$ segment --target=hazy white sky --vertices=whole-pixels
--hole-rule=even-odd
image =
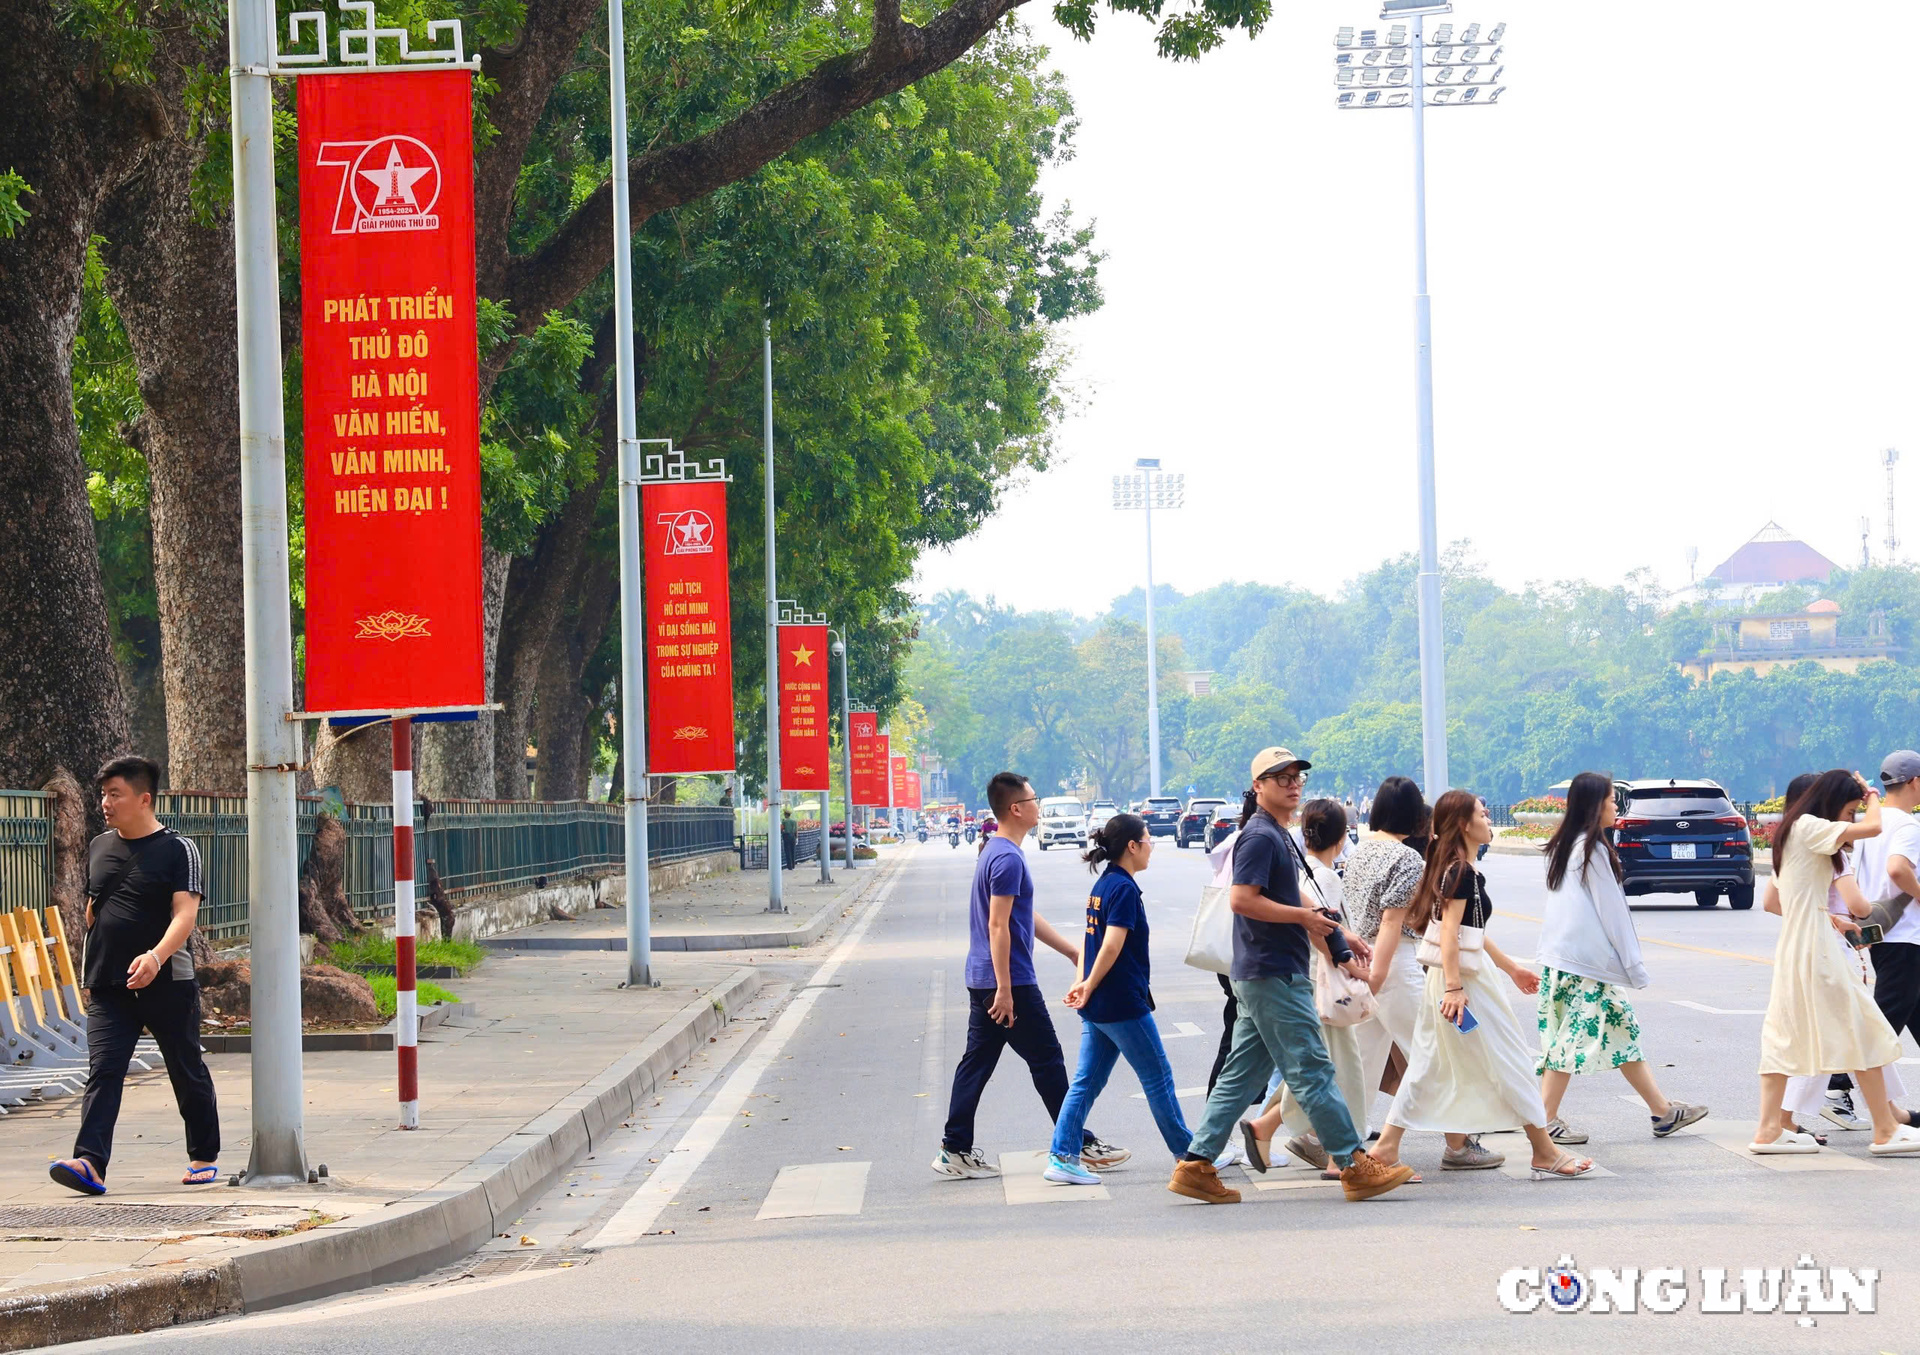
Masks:
[[[1875,557],[1886,532],[1881,448],[1904,447],[1901,487],[1913,553],[1920,553],[1920,274],[1915,156],[1920,107],[1887,59],[1911,37],[1911,8],[1888,3],[1708,5],[1626,0],[1596,8],[1525,0],[1463,0],[1454,23],[1508,21],[1506,94],[1495,108],[1432,110],[1427,127],[1440,539],[1468,538],[1501,583],[1581,576],[1609,582],[1642,565],[1683,586],[1692,544],[1704,573],[1772,518],[1843,565],[1859,561],[1861,516],[1871,516]],[[1070,329],[1079,412],[1061,429],[1059,462],[1008,495],[1001,513],[971,540],[922,560],[921,595],[961,586],[1021,607],[1094,611],[1144,579],[1141,515],[1111,510],[1110,476],[1146,454],[1187,475],[1187,507],[1155,518],[1156,580],[1190,592],[1230,579],[1296,583],[1324,591],[1417,543],[1411,347],[1411,127],[1407,111],[1337,111],[1332,97],[1332,34],[1341,24],[1371,25],[1379,9],[1367,0],[1288,0],[1266,32],[1186,66],[1156,59],[1144,21],[1107,13],[1092,45],[1075,43],[1029,6],[1078,102],[1078,157],[1051,176],[1047,192],[1098,223],[1106,307]]]

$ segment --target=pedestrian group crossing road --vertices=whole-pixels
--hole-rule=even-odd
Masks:
[[[1635,997],[1647,1056],[1669,1094],[1713,1106],[1712,1117],[1666,1141],[1652,1139],[1644,1109],[1614,1075],[1576,1078],[1563,1109],[1604,1171],[1579,1182],[1529,1184],[1521,1136],[1486,1136],[1509,1160],[1498,1172],[1441,1173],[1438,1136],[1410,1135],[1405,1154],[1426,1181],[1357,1207],[1307,1169],[1222,1173],[1246,1193],[1242,1206],[1210,1208],[1167,1193],[1168,1160],[1130,1070],[1118,1069],[1088,1123],[1136,1155],[1095,1187],[1057,1187],[1040,1180],[1049,1122],[1018,1058],[1004,1057],[979,1109],[980,1148],[1003,1168],[999,1180],[944,1180],[930,1171],[967,1015],[961,978],[971,851],[912,846],[888,884],[811,951],[750,957],[764,972],[762,992],[631,1121],[484,1252],[432,1282],[173,1334],[211,1352],[252,1350],[249,1323],[326,1321],[329,1351],[410,1352],[422,1323],[442,1342],[502,1350],[523,1340],[581,1355],[635,1349],[706,1351],[745,1341],[770,1350],[1029,1350],[1065,1342],[1081,1350],[1234,1350],[1278,1343],[1291,1351],[1456,1345],[1465,1320],[1482,1350],[1538,1352],[1545,1331],[1497,1306],[1495,1281],[1510,1266],[1548,1266],[1567,1253],[1584,1265],[1791,1266],[1798,1256],[1882,1270],[1879,1313],[1847,1316],[1845,1334],[1821,1345],[1785,1316],[1638,1315],[1582,1327],[1581,1349],[1637,1351],[1674,1338],[1719,1340],[1741,1350],[1899,1349],[1920,1318],[1920,1277],[1908,1223],[1920,1198],[1920,1161],[1869,1159],[1866,1133],[1832,1132],[1832,1150],[1811,1157],[1754,1157],[1744,1152],[1758,1104],[1754,1065],[1776,919],[1654,898],[1635,912],[1655,984]],[[1154,994],[1184,1110],[1197,1120],[1219,1031],[1221,995],[1215,978],[1181,964],[1205,859],[1163,844],[1142,880],[1153,928]],[[1544,897],[1538,861],[1489,857],[1494,936],[1515,956],[1530,954]],[[1090,876],[1069,853],[1032,854],[1040,912],[1072,934]],[[1036,963],[1050,999],[1066,990],[1069,965],[1044,950]],[[1072,1067],[1078,1020],[1055,1000],[1055,1018]],[[386,1304],[428,1304],[420,1316],[395,1323]]]

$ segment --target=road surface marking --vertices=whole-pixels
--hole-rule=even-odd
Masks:
[[[716,1094],[703,1115],[691,1126],[662,1164],[616,1212],[585,1249],[598,1250],[631,1244],[656,1227],[660,1216],[705,1161],[739,1113],[765,1070],[780,1056],[838,970],[852,954],[891,895],[899,876],[896,871],[829,956]]]
[[[1780,1172],[1879,1171],[1874,1164],[1829,1147],[1813,1154],[1755,1155],[1746,1150],[1757,1129],[1757,1121],[1727,1121],[1710,1119],[1677,1131],[1672,1137],[1688,1136],[1699,1137],[1747,1162]],[[1871,1135],[1863,1135],[1862,1143],[1871,1142]]]
[[[1719,1015],[1766,1015],[1765,1009],[1726,1009],[1689,1000],[1672,1000],[1672,1005],[1677,1005],[1705,1013]]]
[[[870,1162],[835,1162],[782,1167],[755,1218],[761,1220],[839,1215],[858,1215],[862,1210]]]
[[[1162,1040],[1168,1040],[1189,1037],[1203,1036],[1207,1033],[1196,1023],[1189,1021],[1181,1021],[1174,1024],[1171,1029],[1162,1033]]]
[[[1205,1098],[1207,1094],[1207,1089],[1204,1085],[1184,1088],[1175,1088],[1176,1098]],[[1132,1099],[1145,1099],[1146,1094],[1143,1090],[1132,1094]]]
[[[945,1086],[944,1047],[946,974],[943,968],[931,971],[930,991],[923,1038],[923,1057],[921,1070],[922,1104],[917,1114],[919,1132],[923,1138],[938,1131],[934,1128],[944,1110],[943,1099],[938,1094]]]
[[[1104,1200],[1111,1198],[1106,1186],[1058,1185],[1045,1181],[1041,1174],[1045,1167],[1048,1154],[1043,1150],[1001,1153],[999,1162],[1007,1205]]]

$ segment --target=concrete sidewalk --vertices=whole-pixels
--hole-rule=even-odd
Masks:
[[[308,1053],[304,1059],[308,1158],[331,1174],[318,1184],[267,1192],[231,1188],[225,1178],[246,1165],[250,1124],[248,1055],[208,1055],[221,1099],[223,1183],[193,1188],[177,1184],[186,1164],[182,1129],[163,1068],[130,1076],[105,1198],[78,1197],[47,1179],[46,1163],[69,1155],[80,1109],[78,1096],[27,1104],[0,1121],[0,1350],[17,1350],[256,1310],[425,1273],[471,1252],[510,1227],[523,1208],[715,1034],[760,985],[749,957],[654,956],[655,990],[627,990],[625,957],[602,950],[511,949],[492,954],[471,976],[444,982],[463,1002],[420,1038],[421,1129],[398,1130],[392,1051]],[[818,935],[898,866],[902,853],[813,896]]]
[[[768,913],[769,877],[765,870],[729,871],[653,896],[651,946],[652,952],[773,950],[812,944],[851,907],[852,901],[905,847],[882,847],[880,859],[860,862],[850,872],[843,862],[833,867],[831,884],[821,884],[815,860],[783,873],[784,914]],[[626,950],[626,909],[618,906],[588,910],[572,922],[547,922],[487,937],[481,944],[499,950]]]

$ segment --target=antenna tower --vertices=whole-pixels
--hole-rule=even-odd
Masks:
[[[1870,540],[1871,518],[1863,515],[1859,520],[1861,535],[1861,565],[1863,569],[1870,567],[1871,562],[1869,544]]]
[[[1895,523],[1895,469],[1901,453],[1895,448],[1886,448],[1881,455],[1887,478],[1887,499],[1886,503],[1887,519],[1885,545],[1888,566],[1895,564],[1899,544]]]

